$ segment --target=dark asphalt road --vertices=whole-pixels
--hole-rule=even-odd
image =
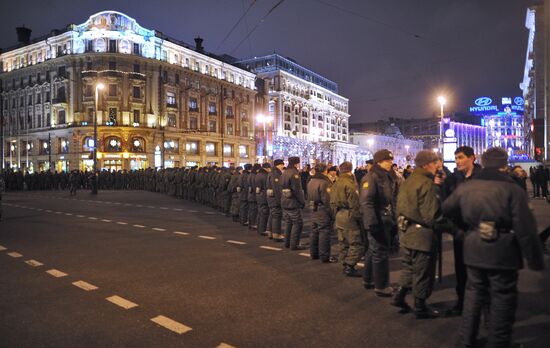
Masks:
[[[343,278],[340,265],[316,263],[297,251],[265,249],[283,247],[232,222],[214,210],[159,194],[137,191],[122,192],[102,191],[96,198],[83,191],[74,200],[63,192],[10,193],[4,196],[4,218],[0,225],[0,245],[7,249],[0,251],[0,347],[107,347],[120,346],[143,347],[216,347],[222,344],[241,347],[455,347],[461,318],[442,318],[430,321],[417,321],[409,314],[400,314],[389,305],[389,300],[379,298],[361,286],[361,279]],[[550,340],[550,262],[545,273],[521,272],[521,294],[515,333],[516,339],[530,347],[544,347]],[[446,242],[443,284],[438,284],[430,302],[437,307],[451,306],[454,299],[452,254]],[[192,329],[180,335],[150,320],[160,314]],[[115,295],[139,305],[129,310],[105,300]],[[548,218],[548,207],[536,202],[535,207],[541,221]],[[86,291],[73,285],[78,280],[97,286],[96,290]],[[391,279],[396,282],[399,273],[399,260],[393,259]],[[53,268],[68,275],[58,278],[45,272]],[[28,260],[35,260],[44,265],[34,266],[27,264]]]

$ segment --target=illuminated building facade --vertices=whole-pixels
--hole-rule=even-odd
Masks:
[[[2,138],[2,165],[16,168],[69,170],[92,168],[93,132],[96,88],[100,82],[105,88],[98,91],[97,110],[99,169],[136,169],[152,167],[177,167],[211,163],[228,165],[255,162],[254,124],[253,116],[265,106],[255,88],[255,75],[232,64],[227,59],[203,52],[202,39],[197,38],[192,46],[168,37],[157,31],[144,28],[127,15],[113,11],[104,11],[91,16],[84,24],[67,26],[63,31],[52,31],[50,35],[30,41],[30,29],[18,28],[20,45],[0,53],[0,110],[3,121]]]
[[[548,92],[550,76],[548,72],[548,59],[550,46],[547,43],[550,37],[550,28],[545,24],[550,22],[550,1],[545,1],[527,9],[525,25],[529,32],[523,79],[520,85],[525,103],[525,121],[524,125],[525,139],[525,148],[530,156],[538,161],[550,161],[550,123],[548,117],[548,110],[550,103],[548,96]]]
[[[268,115],[271,122],[267,125],[266,132],[258,132],[261,140],[265,137],[265,141],[258,141],[258,155],[274,158],[286,158],[290,156],[300,156],[304,162],[313,163],[316,159],[324,162],[339,163],[346,161],[354,162],[356,146],[349,143],[349,124],[348,99],[338,94],[338,84],[298,64],[292,60],[276,54],[270,55],[243,60],[239,62],[243,67],[257,74],[265,83],[265,92],[268,97]],[[264,151],[262,144],[266,144],[266,151]]]

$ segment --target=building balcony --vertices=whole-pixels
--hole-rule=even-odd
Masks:
[[[136,80],[144,81],[146,80],[146,76],[144,74],[133,72],[129,72],[128,75],[129,78]]]
[[[52,105],[61,104],[66,104],[67,102],[66,97],[65,96],[61,97],[53,98],[51,102]]]
[[[106,77],[122,77],[123,73],[119,71],[111,70],[101,71],[101,76]]]
[[[96,71],[82,71],[81,74],[82,77],[85,78],[96,78],[98,76],[98,72]]]
[[[177,108],[177,103],[175,102],[167,102],[166,105],[166,107],[171,108]]]

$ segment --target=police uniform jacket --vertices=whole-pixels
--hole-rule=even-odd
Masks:
[[[350,217],[354,220],[359,221],[361,217],[359,209],[359,196],[356,183],[352,175],[341,174],[331,188],[331,210],[335,213],[341,210],[346,210],[350,211]]]
[[[281,184],[280,180],[282,173],[278,168],[274,167],[267,177],[267,201],[270,208],[279,207],[281,206]]]
[[[248,177],[248,193],[247,198],[249,202],[256,202],[255,185],[255,180],[256,174],[255,172],[251,172]]]
[[[248,182],[248,178],[250,174],[250,172],[245,170],[240,176],[239,179],[239,187],[241,188],[240,197],[239,197],[241,201],[247,201],[249,183]]]
[[[395,224],[395,207],[396,193],[395,184],[389,172],[385,170],[376,163],[372,168],[363,178],[360,187],[360,208],[363,220],[364,227],[370,229],[379,229],[384,224]]]
[[[423,168],[416,168],[407,180],[404,181],[400,188],[397,200],[397,205],[396,212],[397,216],[405,216],[409,223],[407,228],[400,236],[400,242],[401,246],[409,249],[427,252],[433,252],[435,247],[436,237],[434,230],[435,224],[441,220],[440,202],[438,196],[436,186],[433,181],[434,176]]]
[[[443,212],[451,216],[460,215],[469,228],[465,235],[464,253],[465,265],[488,269],[515,270],[523,267],[522,257],[526,258],[530,269],[541,270],[544,265],[543,259],[542,246],[537,234],[535,219],[528,206],[527,194],[506,174],[494,169],[483,169],[474,179],[459,186],[456,190],[443,204]],[[479,232],[481,222],[493,222],[498,233],[495,240],[482,239]]]
[[[256,198],[257,203],[260,205],[267,205],[267,197],[266,193],[267,185],[267,178],[268,174],[266,170],[262,168],[255,176],[254,181],[254,187]]]
[[[331,180],[325,175],[321,173],[316,173],[310,180],[307,187],[308,199],[313,202],[315,211],[322,211],[326,212],[331,217],[330,199],[330,195],[332,184]]]
[[[282,188],[281,207],[284,209],[302,209],[305,205],[305,201],[304,194],[301,183],[301,179],[299,171],[295,167],[291,167],[286,169],[281,176],[281,190]],[[289,190],[289,196],[285,198],[285,190]]]

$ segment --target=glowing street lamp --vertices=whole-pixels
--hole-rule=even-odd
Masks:
[[[105,85],[101,82],[97,82],[95,88],[95,109],[93,123],[94,127],[93,130],[93,139],[94,143],[93,152],[93,179],[94,181],[92,185],[92,194],[98,194],[97,169],[97,116],[99,96],[99,91],[104,89]]]
[[[263,140],[264,138],[263,154],[262,154],[267,160],[267,139],[266,128],[266,124],[271,123],[273,120],[273,116],[270,115],[266,116],[262,114],[258,114],[256,117],[257,122],[262,124],[263,128]]]
[[[447,102],[445,97],[441,95],[437,98],[439,105],[440,103],[440,116],[439,143],[439,148],[442,148],[443,138],[443,125],[444,111],[444,107],[446,103]]]

